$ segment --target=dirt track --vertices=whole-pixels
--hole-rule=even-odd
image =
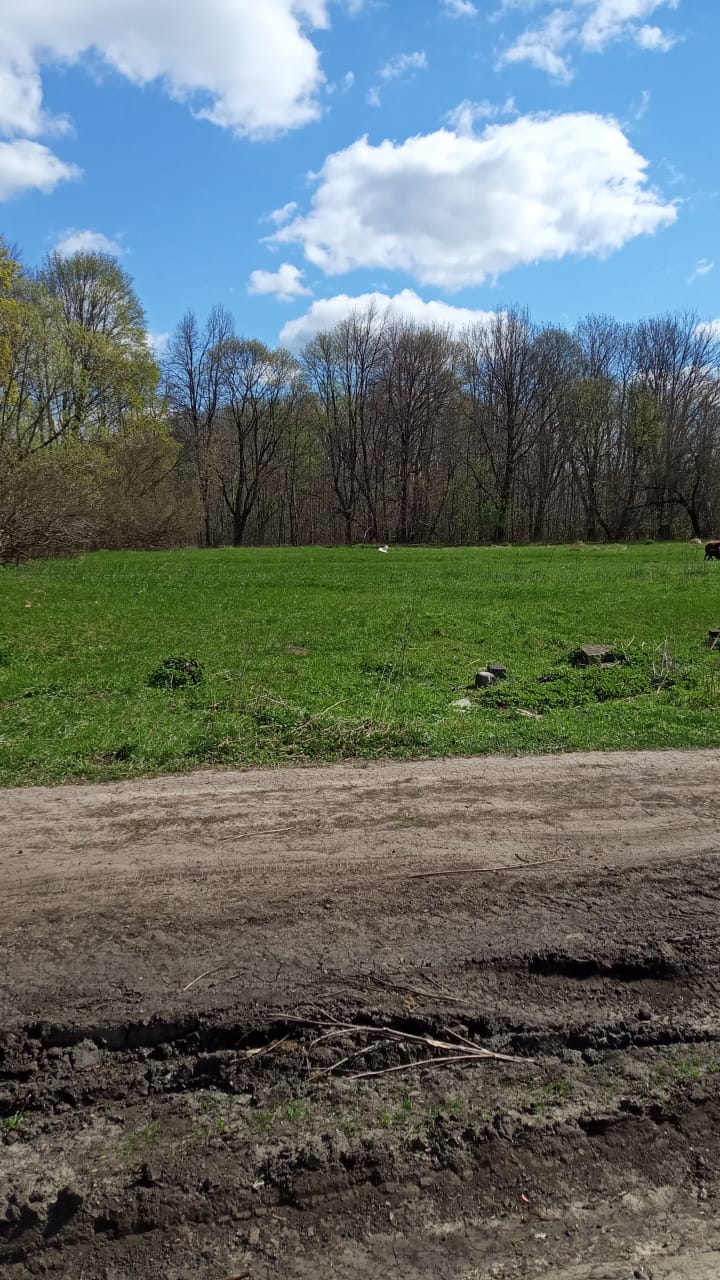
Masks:
[[[0,854],[4,908],[0,925],[0,1265],[8,1276],[159,1277],[396,1277],[477,1280],[539,1275],[557,1280],[707,1280],[720,1274],[719,1175],[714,1157],[720,1132],[720,917],[720,755],[675,752],[349,766],[291,771],[205,774],[113,785],[0,792]],[[400,1032],[483,1046],[519,1061],[454,1064],[350,1080],[348,1074],[401,1066],[439,1051],[397,1039]]]

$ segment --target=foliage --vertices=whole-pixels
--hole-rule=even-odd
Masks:
[[[372,549],[289,548],[137,553],[108,552],[6,567],[0,573],[1,647],[13,660],[0,668],[0,780],[3,784],[128,776],[206,763],[265,764],[311,760],[593,749],[720,746],[720,658],[705,645],[706,630],[720,619],[720,566],[703,560],[702,547],[656,544],[622,548],[393,549],[384,557]],[[166,654],[195,655],[205,679],[174,697],[147,684],[148,673]],[[575,669],[567,656],[583,643],[607,643],[628,656],[618,667]],[[488,690],[471,691],[468,711],[452,706],[488,662],[505,662],[509,679]]]

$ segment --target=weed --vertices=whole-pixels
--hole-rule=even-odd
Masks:
[[[543,1093],[546,1099],[550,1102],[557,1102],[569,1098],[572,1093],[572,1086],[567,1080],[554,1080],[543,1085]]]
[[[290,1102],[286,1107],[286,1115],[288,1120],[295,1124],[301,1124],[308,1120],[309,1114],[309,1110],[307,1104],[301,1099],[297,1099]]]
[[[24,1118],[24,1112],[20,1110],[5,1118],[0,1120],[0,1129],[9,1134],[17,1132],[21,1128]]]
[[[250,1113],[248,1117],[248,1122],[251,1128],[261,1133],[266,1134],[272,1131],[280,1108],[277,1106],[271,1108],[261,1109]]]
[[[675,1060],[674,1065],[675,1071],[678,1079],[684,1082],[692,1082],[701,1079],[701,1063],[698,1057],[693,1056],[688,1058],[680,1058]]]

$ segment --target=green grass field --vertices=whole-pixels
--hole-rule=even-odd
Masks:
[[[373,548],[240,550],[97,554],[0,570],[0,781],[3,785],[117,777],[210,764],[264,764],[337,758],[720,745],[720,656],[704,644],[709,626],[720,626],[720,564],[704,562],[701,547],[677,544],[604,548],[394,549],[386,557]],[[163,660],[177,655],[200,661],[204,682],[179,689],[148,687],[148,678]],[[585,642],[607,642],[623,652],[627,661],[611,670],[577,669],[567,661],[571,651]],[[470,710],[453,707],[479,668],[494,660],[507,664],[510,679],[490,690],[471,694]]]

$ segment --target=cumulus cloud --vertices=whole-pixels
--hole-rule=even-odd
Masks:
[[[251,274],[248,286],[248,293],[258,295],[274,295],[281,301],[290,301],[299,296],[311,294],[311,290],[306,287],[302,283],[304,272],[293,265],[288,263],[283,263],[275,273],[264,270],[255,270]]]
[[[410,320],[420,325],[450,328],[455,334],[471,324],[488,321],[493,313],[454,306],[438,300],[424,301],[415,291],[405,289],[393,296],[380,292],[372,292],[356,296],[342,294],[314,302],[306,314],[287,323],[280,333],[280,343],[293,351],[298,351],[316,334],[330,329],[355,312],[364,312],[372,305],[379,316],[390,315]]]
[[[3,0],[0,18],[0,127],[7,134],[37,135],[45,131],[40,80],[42,64],[75,62],[91,52],[138,86],[158,81],[172,98],[188,102],[197,115],[252,138],[276,133],[305,124],[319,115],[317,92],[323,80],[318,53],[308,32],[328,25],[328,0],[205,0],[200,10],[193,0],[26,0]]]
[[[675,38],[666,34],[657,25],[642,25],[636,33],[636,41],[641,48],[663,52],[668,52],[677,42]]]
[[[605,256],[639,235],[652,233],[674,221],[678,210],[647,183],[646,162],[633,148],[615,120],[586,112],[545,117],[523,116],[507,124],[489,124],[479,136],[462,136],[446,128],[399,143],[387,140],[374,147],[365,136],[325,159],[308,213],[295,215],[270,238],[279,243],[300,243],[308,260],[330,276],[362,267],[401,270],[423,282],[452,290],[481,283],[517,266],[572,254]]]
[[[126,252],[121,244],[100,232],[88,229],[83,230],[70,228],[61,235],[55,246],[56,251],[63,256],[70,256],[76,253],[102,253],[114,256],[120,256]]]
[[[573,47],[587,52],[602,52],[610,43],[623,38],[633,40],[642,48],[666,53],[677,41],[658,27],[644,21],[657,11],[677,8],[680,0],[567,0],[563,3],[538,0],[547,14],[538,24],[523,31],[512,44],[503,51],[500,57],[500,64],[527,62],[559,81],[566,82],[572,78],[573,72],[570,56]],[[505,8],[516,7],[514,0],[505,0]]]
[[[35,189],[49,195],[60,182],[79,178],[80,170],[74,165],[63,162],[44,145],[28,139],[19,139],[8,142],[0,141],[0,202],[10,199],[25,191]]]

